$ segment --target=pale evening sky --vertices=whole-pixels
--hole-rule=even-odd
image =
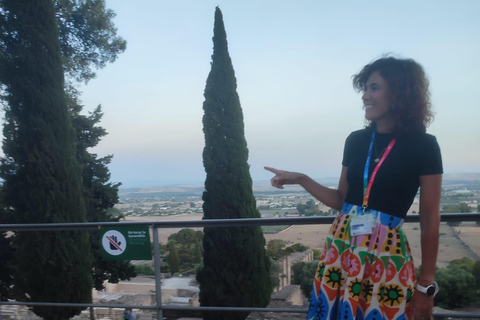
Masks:
[[[101,124],[109,133],[94,151],[100,155],[115,154],[110,168],[113,182],[123,182],[125,187],[204,181],[205,175],[202,160],[204,141],[202,122],[205,81],[210,70],[215,6],[219,6],[223,13],[230,53],[236,74],[241,105],[243,110],[252,180],[268,180],[272,175],[262,169],[265,165],[306,173],[315,178],[339,176],[344,142],[350,132],[359,129],[364,125],[361,95],[352,90],[351,77],[366,64],[386,53],[414,59],[422,64],[430,80],[435,120],[427,131],[437,137],[441,148],[445,173],[480,172],[480,91],[478,87],[480,47],[480,0],[423,1],[409,0],[396,1],[254,0],[239,1],[217,0],[164,1],[148,0],[107,0],[107,7],[116,11],[115,23],[121,36],[127,40],[127,49],[116,62],[97,72],[97,78],[81,88],[85,111],[92,110],[100,103],[105,114]]]

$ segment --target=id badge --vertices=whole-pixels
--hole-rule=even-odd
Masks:
[[[350,224],[350,228],[351,236],[355,236],[359,235],[370,234],[372,233],[373,223],[373,216],[374,215],[366,213],[368,214],[358,215],[354,215],[351,217]]]

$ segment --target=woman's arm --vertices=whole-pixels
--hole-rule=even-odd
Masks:
[[[423,286],[427,286],[433,283],[435,275],[435,270],[437,258],[439,238],[440,210],[441,184],[442,178],[441,173],[434,175],[420,176],[420,214],[421,244],[422,260],[420,274],[417,282]],[[412,305],[414,318],[418,319],[422,317],[428,317],[432,314],[433,302],[433,297],[429,297],[417,290],[413,296]]]
[[[284,185],[293,184],[298,184],[301,186],[314,197],[329,207],[340,211],[341,209],[348,190],[347,175],[347,167],[343,166],[342,169],[338,189],[334,189],[328,188],[316,182],[305,174],[280,170],[269,167],[265,167],[265,169],[274,173],[275,175],[271,180],[272,186],[282,189]]]
[[[436,175],[422,176],[420,178],[420,216],[421,238],[422,262],[419,280],[430,282],[430,283],[434,281],[435,269],[438,250],[440,214],[439,215],[440,209],[441,185],[442,177],[441,173]]]

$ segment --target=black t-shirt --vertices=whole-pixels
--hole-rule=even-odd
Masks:
[[[430,175],[443,173],[441,154],[435,137],[425,133],[413,133],[406,135],[399,136],[396,143],[378,171],[371,189],[368,207],[372,209],[381,211],[399,217],[404,218],[414,199],[419,187],[419,176],[424,175]],[[345,202],[357,205],[362,205],[363,199],[363,178],[365,165],[372,135],[372,129],[363,129],[351,133],[346,140],[342,165],[348,168],[347,174],[348,190]],[[374,160],[379,157],[393,138],[393,134],[383,134],[376,132],[369,172],[369,179],[376,165]]]

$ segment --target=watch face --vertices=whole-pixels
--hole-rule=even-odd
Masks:
[[[428,286],[426,291],[426,295],[430,296],[434,295],[435,291],[435,289],[436,289],[434,285],[429,285],[431,286]]]

